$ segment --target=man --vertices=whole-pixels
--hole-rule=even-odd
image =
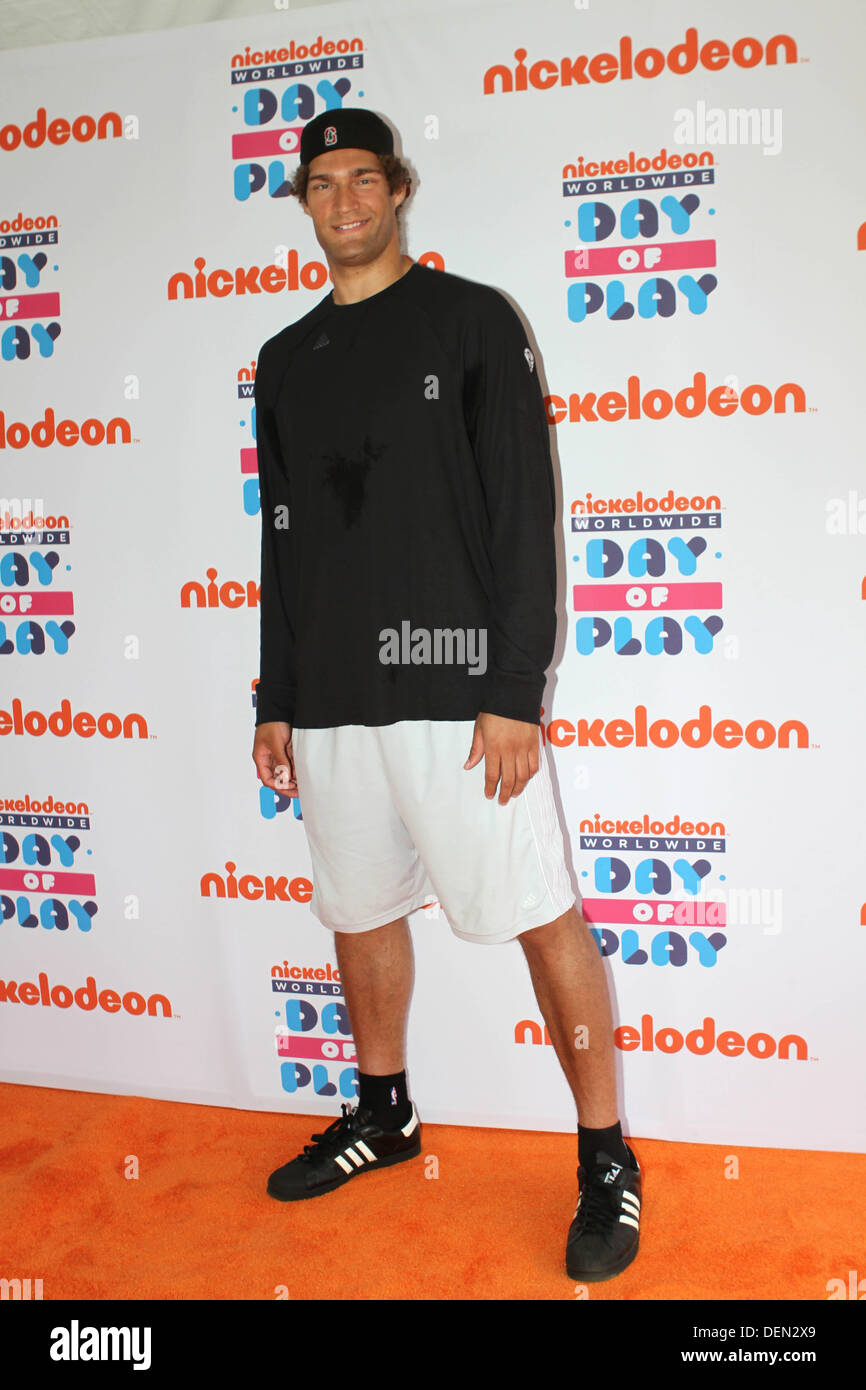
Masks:
[[[578,1108],[578,1206],[567,1237],[566,1269],[575,1280],[598,1281],[620,1273],[638,1252],[641,1173],[617,1120],[611,1012],[602,962],[570,887],[539,724],[542,697],[556,631],[555,495],[547,425],[535,362],[519,318],[499,291],[414,262],[400,250],[398,212],[412,189],[408,171],[395,155],[390,127],[368,110],[344,109],[318,115],[302,131],[300,168],[292,184],[327,259],[335,288],[305,316],[266,342],[259,355],[255,386],[262,525],[261,660],[253,757],[263,784],[301,799],[313,870],[312,911],[333,934],[359,1068],[359,1101],[268,1179],[268,1193],[283,1201],[325,1194],[361,1173],[410,1159],[421,1151],[419,1117],[407,1090],[403,1042],[414,967],[406,914],[438,898],[455,935],[477,943],[521,940],[538,1002]]]

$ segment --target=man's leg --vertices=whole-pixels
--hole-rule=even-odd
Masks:
[[[617,1110],[611,1008],[602,959],[582,915],[574,905],[554,921],[520,935],[537,998],[553,1044],[573,1094],[578,1112],[579,1201],[566,1241],[566,1270],[572,1278],[593,1283],[616,1276],[631,1263],[638,1251],[642,1178],[637,1161],[623,1139]]]
[[[335,932],[335,946],[345,1000],[356,1048],[359,1072],[368,1075],[382,1075],[402,1072],[405,1066],[405,1041],[408,1010],[414,979],[414,961],[412,943],[405,915],[379,928],[357,933]]]
[[[406,1023],[414,975],[414,963],[411,937],[405,916],[376,929],[357,933],[334,933],[339,970],[357,1054],[359,1089],[357,1110],[345,1113],[299,1155],[269,1176],[267,1193],[282,1201],[298,1200],[329,1192],[357,1174],[419,1156],[421,1126],[407,1093],[404,1064]]]
[[[573,1094],[581,1126],[599,1130],[618,1122],[610,1000],[602,959],[582,915],[574,904],[560,918],[518,936],[525,953],[535,993],[555,1050]]]

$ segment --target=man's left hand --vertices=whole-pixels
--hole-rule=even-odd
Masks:
[[[484,756],[486,765],[485,782],[485,796],[489,799],[495,796],[498,783],[500,787],[499,803],[505,805],[512,796],[520,795],[528,781],[539,769],[539,725],[482,712],[477,717],[469,756],[464,764],[466,770],[472,769]]]

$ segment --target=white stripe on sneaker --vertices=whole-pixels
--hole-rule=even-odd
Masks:
[[[346,1157],[350,1158],[353,1163],[356,1167],[362,1167],[365,1160],[357,1153],[353,1147],[348,1146],[343,1152]]]
[[[400,1131],[408,1138],[418,1126],[418,1117],[413,1105],[413,1113],[409,1122]]]
[[[354,1171],[352,1167],[345,1159],[342,1155],[336,1155],[334,1160],[346,1173],[350,1174]]]
[[[375,1161],[377,1157],[375,1153],[362,1141],[356,1139],[355,1148],[361,1152],[368,1161]]]
[[[623,1224],[629,1224],[639,1231],[640,1200],[634,1193],[625,1190],[621,1195],[621,1213],[618,1221]]]

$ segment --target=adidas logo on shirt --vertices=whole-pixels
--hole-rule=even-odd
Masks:
[[[313,350],[329,345],[329,339],[326,333],[323,330],[318,339],[313,346]]]

